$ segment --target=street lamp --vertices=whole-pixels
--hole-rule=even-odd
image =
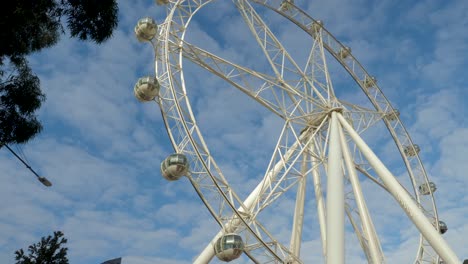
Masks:
[[[49,180],[44,177],[38,177],[38,179],[44,186],[48,187],[52,186],[52,184]]]
[[[37,177],[38,181],[42,183],[44,186],[48,187],[52,186],[52,184],[47,178],[39,176],[25,161],[21,158],[6,144],[1,144],[0,142],[0,148],[2,145],[4,146],[18,159]]]

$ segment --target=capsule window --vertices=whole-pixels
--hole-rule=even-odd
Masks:
[[[364,87],[366,88],[370,88],[375,86],[377,82],[376,78],[374,77],[365,76],[364,80],[363,81]]]
[[[404,147],[404,152],[406,155],[411,157],[412,156],[416,156],[420,151],[420,147],[418,145],[414,144],[415,145],[411,145]]]

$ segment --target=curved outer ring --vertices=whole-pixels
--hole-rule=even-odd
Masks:
[[[237,215],[242,219],[241,215],[237,213],[235,203],[242,204],[223,176],[210,154],[196,124],[186,93],[182,69],[180,72],[180,81],[184,90],[182,95],[174,90],[172,74],[167,74],[170,72],[169,68],[164,69],[164,65],[171,65],[171,53],[177,53],[168,46],[169,34],[169,29],[176,7],[186,1],[180,0],[175,3],[171,3],[170,12],[164,26],[161,29],[159,42],[165,44],[163,48],[163,61],[156,60],[156,74],[163,87],[170,88],[170,93],[166,93],[161,97],[170,96],[165,99],[175,103],[167,108],[160,99],[161,110],[170,139],[176,152],[183,152],[188,140],[197,152],[197,157],[202,163],[208,173],[213,179],[213,183],[218,186],[219,193]],[[439,223],[433,194],[421,196],[416,188],[425,183],[429,183],[424,167],[418,155],[411,157],[404,154],[404,145],[414,145],[406,129],[398,116],[395,120],[383,119],[399,150],[411,179],[416,200],[423,208],[427,217],[435,219],[435,223]],[[340,48],[346,48],[331,34],[322,26],[323,45],[327,50],[346,70],[361,88],[378,112],[391,113],[395,110],[376,83],[373,88],[373,93],[366,88],[363,79],[372,78],[351,53],[346,59],[342,59],[339,55]],[[279,6],[280,0],[249,0],[264,6],[278,13],[298,26],[314,38],[313,33],[310,27],[316,21],[295,5],[290,3],[291,9],[286,13],[273,7]],[[191,177],[191,181],[200,197],[219,224],[223,225],[214,209],[203,196],[198,184]],[[416,262],[426,261],[426,247],[430,247],[421,235]],[[176,128],[179,132],[183,132],[186,136],[176,138],[174,129],[169,122],[171,118],[182,124]],[[196,10],[212,0],[196,1],[192,9]],[[167,115],[176,104],[178,117],[171,117]],[[221,176],[221,182],[226,186],[219,186],[215,176]],[[181,53],[176,59],[181,66],[182,59]],[[212,168],[220,175],[213,175],[211,168]],[[226,192],[222,192],[223,187],[230,190]],[[194,11],[187,20],[188,24]],[[233,195],[230,199],[226,193]],[[158,58],[158,49],[156,48],[156,55]],[[161,72],[159,62],[163,67]],[[185,102],[185,108],[181,103]],[[194,138],[198,137],[199,142]],[[184,115],[184,110],[188,110]],[[203,158],[204,154],[208,158]],[[158,47],[158,43],[154,46]]]
[[[236,209],[242,207],[246,210],[241,200],[230,187],[210,153],[196,124],[194,116],[186,93],[183,73],[181,69],[182,63],[182,52],[175,56],[176,53],[169,44],[170,40],[170,32],[171,27],[174,23],[173,18],[176,8],[172,8],[166,19],[165,25],[161,27],[160,35],[160,39],[156,40],[155,46],[156,54],[156,75],[160,80],[161,88],[167,88],[158,99],[165,125],[174,148],[179,153],[183,153],[188,156],[192,163],[201,162],[197,164],[205,173],[204,177],[209,177],[211,181],[229,209],[229,216],[233,216],[241,222],[241,226],[252,236],[252,240],[256,240],[266,251],[265,253],[272,259],[283,262],[287,257],[291,257],[289,250],[285,247],[277,242],[261,225],[256,219],[248,219]],[[197,178],[189,176],[191,182],[197,193],[212,215],[222,228],[224,226],[222,217],[219,217],[215,209],[207,200],[202,193],[199,181],[202,177]],[[190,9],[190,15],[187,19],[184,27],[190,22],[192,15],[204,5],[213,0],[207,0],[205,1],[197,1],[191,5],[186,6]],[[180,91],[175,90],[174,77],[178,72],[180,75],[180,83],[182,90]],[[185,0],[180,0],[171,6],[180,8]],[[174,134],[175,129],[185,134],[181,137]],[[172,119],[176,121],[178,127],[172,127],[170,120]],[[266,235],[273,242],[265,242],[265,237],[260,237]],[[171,54],[177,63],[174,66],[171,62]],[[161,42],[163,46],[160,55],[158,48]],[[258,229],[254,231],[251,225],[255,224]],[[167,113],[172,113],[178,115],[170,117]],[[186,30],[183,30],[181,39],[182,40]],[[249,252],[244,252],[253,260]],[[299,259],[293,257],[293,259],[301,263]],[[162,61],[158,60],[159,54]],[[162,68],[161,72],[157,71]]]

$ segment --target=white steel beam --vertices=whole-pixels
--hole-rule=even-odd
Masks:
[[[344,190],[343,171],[341,166],[342,162],[342,157],[340,140],[338,127],[339,125],[336,111],[331,112],[329,146],[328,150],[327,193],[326,197],[327,201],[327,222],[326,231],[327,247],[326,264],[344,264]]]
[[[304,151],[303,156],[303,160],[301,166],[301,174],[302,178],[299,180],[296,198],[295,210],[294,215],[292,231],[291,235],[290,248],[291,253],[299,259],[301,245],[303,225],[304,213],[305,198],[306,190],[307,174],[308,168],[307,170],[308,153]]]
[[[326,222],[325,205],[322,191],[322,187],[317,158],[313,155],[311,156],[312,166],[312,175],[317,206],[317,213],[319,222],[321,239],[322,241],[322,253],[325,258],[326,256]]]
[[[346,139],[342,130],[341,126],[339,125],[340,140],[344,159],[349,178],[351,183],[358,210],[362,223],[362,227],[366,238],[368,243],[370,258],[372,261],[372,263],[382,263],[383,259],[383,253],[381,250],[380,244],[378,239],[370,216],[365,201],[362,191],[360,183],[356,171],[355,166],[350,153]]]
[[[295,144],[293,149],[287,154],[284,160],[282,160],[276,164],[273,169],[268,172],[264,178],[256,187],[247,198],[244,202],[244,207],[237,208],[240,213],[244,213],[247,211],[243,208],[251,209],[257,200],[260,196],[264,187],[270,185],[273,180],[282,167],[285,165],[285,160],[286,162],[299,144]],[[224,228],[224,230],[221,230],[204,249],[194,262],[194,264],[205,264],[209,262],[214,257],[215,253],[213,245],[225,232],[229,233],[234,232],[241,223],[241,221],[237,218],[233,218]]]
[[[262,195],[266,187],[270,185],[274,180],[281,169],[291,157],[298,147],[300,143],[301,137],[288,150],[284,156],[284,158],[274,165],[273,169],[267,172],[264,177],[246,199],[243,204],[245,205],[240,207],[238,209],[239,213],[243,213],[250,212],[260,196]],[[232,218],[224,227],[224,229],[220,230],[211,241],[194,261],[194,264],[204,264],[209,263],[215,254],[214,247],[214,243],[226,232],[228,233],[233,232],[237,229],[242,222],[239,218]],[[281,138],[285,132],[287,126],[286,124],[280,137]]]
[[[348,206],[345,206],[345,211],[352,226],[358,239],[361,246],[366,256],[368,263],[370,263],[375,264],[371,261],[370,257],[370,255],[368,252],[368,248],[362,233],[361,232],[358,225],[354,219],[350,210]]]
[[[448,264],[460,264],[461,262],[456,255],[429,220],[420,209],[418,205],[396,179],[393,175],[353,128],[349,125],[341,114],[337,114],[339,121],[349,134],[375,171],[382,180],[390,193],[396,200],[427,241],[442,259]]]

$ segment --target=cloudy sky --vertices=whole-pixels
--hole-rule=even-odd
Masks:
[[[187,179],[169,183],[160,176],[159,166],[164,157],[173,152],[157,104],[140,104],[133,96],[133,86],[139,77],[154,74],[154,55],[151,45],[137,42],[132,29],[140,17],[151,16],[160,24],[165,18],[165,8],[148,1],[120,1],[120,23],[111,40],[99,47],[64,37],[58,45],[29,57],[34,70],[39,75],[47,100],[39,112],[44,128],[42,133],[22,149],[31,166],[54,184],[51,188],[44,187],[5,149],[0,150],[0,197],[3,202],[0,206],[0,263],[13,263],[15,249],[24,248],[56,230],[62,230],[68,239],[70,262],[74,264],[100,263],[105,260],[122,256],[126,264],[163,263],[190,263],[216,232],[218,227],[197,197]],[[324,21],[326,28],[341,41],[352,48],[353,54],[377,80],[384,93],[401,113],[401,118],[413,139],[421,148],[421,157],[431,180],[437,183],[436,201],[440,218],[448,224],[449,230],[444,236],[460,259],[468,258],[466,239],[468,235],[468,177],[468,126],[467,88],[468,46],[468,3],[463,0],[441,1],[436,0],[406,1],[333,0],[315,1],[295,0],[296,4],[306,10],[312,17]],[[267,165],[282,124],[277,118],[233,88],[229,90],[226,84],[192,65],[185,69],[190,99],[200,127],[211,150],[229,181],[241,197],[245,197],[258,182]],[[206,49],[237,63],[258,69],[262,68],[256,44],[230,0],[219,0],[200,12],[188,29],[187,38]],[[412,263],[416,254],[418,234],[399,207],[378,188],[369,182],[364,182],[363,186],[388,263]],[[307,39],[290,24],[271,13],[265,12],[279,38],[298,61],[303,60]],[[321,260],[321,247],[313,200],[307,213],[303,254],[305,264]],[[289,229],[290,215],[284,211],[295,204],[286,198],[274,207],[267,227],[280,236]],[[376,149],[399,175],[403,166],[388,148],[395,146],[380,139],[381,127],[377,127],[366,136]],[[352,234],[347,232],[347,263],[364,263]],[[347,87],[352,84],[335,62],[330,60],[329,67],[336,87]],[[352,93],[343,93],[344,98],[360,102],[359,88],[354,85]],[[235,263],[249,263],[245,257]]]

